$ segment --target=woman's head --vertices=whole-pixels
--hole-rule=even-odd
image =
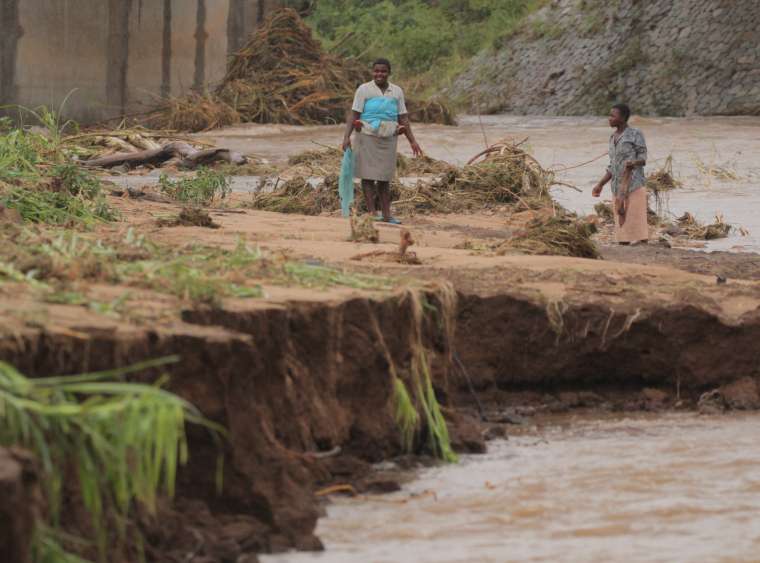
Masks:
[[[631,111],[628,105],[621,103],[613,105],[610,111],[608,122],[611,127],[618,127],[627,124],[631,114]]]
[[[375,60],[372,67],[373,77],[375,82],[380,85],[386,84],[391,73],[391,64],[386,58],[380,58]]]

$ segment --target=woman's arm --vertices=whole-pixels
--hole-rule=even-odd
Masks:
[[[640,166],[642,167],[646,165],[648,154],[645,138],[641,132],[637,131],[633,141],[635,158],[634,160],[626,161],[625,165],[626,169],[632,169]]]
[[[598,197],[601,195],[603,188],[611,179],[612,175],[609,169],[608,169],[605,174],[595,186],[592,191],[592,197]]]
[[[416,140],[412,131],[408,113],[399,115],[399,123],[400,125],[399,132],[405,134],[411,146],[414,156],[422,156],[423,152]]]
[[[346,127],[343,140],[342,147],[344,151],[351,147],[350,138],[354,128],[354,122],[358,120],[361,116],[361,112],[354,111],[352,110],[347,119]]]

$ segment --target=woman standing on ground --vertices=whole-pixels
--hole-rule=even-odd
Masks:
[[[647,156],[647,149],[643,134],[637,129],[627,126],[631,111],[626,104],[618,104],[612,107],[608,120],[610,126],[616,129],[609,139],[609,151],[610,163],[604,176],[592,190],[593,197],[599,197],[605,184],[612,180],[611,188],[613,193],[613,212],[617,242],[621,244],[632,244],[648,242],[647,203],[646,179],[644,172]]]
[[[360,179],[367,207],[370,214],[375,215],[376,211],[375,197],[379,196],[383,222],[397,224],[401,222],[391,216],[390,181],[394,179],[396,168],[396,157],[398,134],[405,134],[415,156],[421,155],[422,151],[413,135],[402,89],[388,80],[391,73],[391,63],[386,59],[377,59],[373,65],[373,80],[363,84],[356,90],[351,113],[348,119],[343,144],[343,151],[351,147],[351,134],[355,128],[358,132],[353,148],[355,155],[354,176]]]

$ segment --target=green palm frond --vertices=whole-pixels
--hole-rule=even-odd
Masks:
[[[156,368],[178,359],[172,357],[142,363],[123,369],[64,377],[27,378],[10,365],[0,362],[0,446],[20,445],[34,452],[40,461],[51,525],[55,528],[59,524],[64,481],[75,476],[77,481],[76,489],[85,508],[90,514],[101,559],[105,556],[110,524],[116,524],[117,534],[123,538],[130,511],[136,502],[152,513],[159,494],[174,495],[177,467],[187,461],[188,451],[185,430],[185,423],[201,424],[210,429],[215,437],[225,432],[221,427],[205,419],[197,409],[181,398],[161,388],[164,379],[153,385],[121,381],[124,375],[149,368]],[[66,473],[66,467],[73,467],[72,476]],[[48,535],[42,534],[42,543],[47,542]]]

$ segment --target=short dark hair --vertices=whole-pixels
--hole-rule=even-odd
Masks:
[[[612,109],[617,109],[623,118],[626,123],[629,119],[631,114],[631,110],[628,105],[623,103],[612,105]]]
[[[374,66],[379,65],[386,65],[390,73],[391,69],[391,64],[389,60],[385,58],[377,58],[373,63],[372,67],[374,68]]]

